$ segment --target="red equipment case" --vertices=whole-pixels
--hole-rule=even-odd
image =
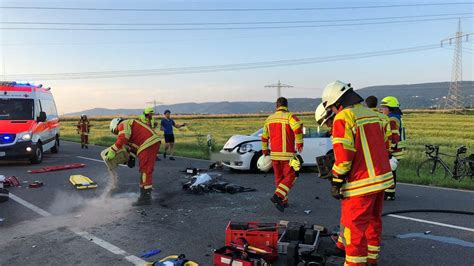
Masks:
[[[214,252],[213,257],[213,265],[216,266],[230,266],[228,265],[237,266],[235,265],[244,266],[254,266],[254,263],[250,261],[241,259],[239,258],[234,258],[234,253],[235,251],[230,248],[226,246],[219,249]]]
[[[251,246],[262,249],[271,248],[273,251],[271,255],[267,255],[265,259],[270,262],[276,259],[278,255],[278,224],[274,223],[268,223],[250,222],[240,223],[231,221],[226,228],[226,234],[225,245],[230,246],[232,241],[233,242],[240,238],[244,238],[248,243]]]

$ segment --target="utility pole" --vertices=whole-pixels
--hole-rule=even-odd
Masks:
[[[284,84],[281,83],[279,79],[277,83],[278,84],[274,84],[263,86],[266,88],[277,88],[277,98],[280,98],[281,96],[281,89],[284,88],[293,88],[293,86]]]
[[[160,102],[155,99],[153,101],[147,102],[145,103],[148,104],[153,104],[154,109],[154,113],[157,114],[157,108],[158,104],[162,104],[162,102]]]
[[[462,47],[463,37],[467,43],[469,37],[472,33],[463,34],[461,30],[461,21],[459,18],[458,24],[458,28],[455,36],[441,40],[441,48],[446,43],[451,46],[454,40],[455,46],[453,60],[453,64],[451,76],[451,81],[450,85],[444,106],[444,111],[451,111],[455,113],[464,113],[464,100],[462,94],[461,88],[462,74]]]

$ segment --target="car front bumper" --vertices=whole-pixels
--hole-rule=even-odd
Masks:
[[[251,169],[251,165],[252,159],[255,153],[253,152],[248,152],[241,154],[235,151],[231,151],[231,152],[223,150],[221,150],[220,153],[224,158],[222,162],[223,165],[230,168],[237,170],[249,170]]]

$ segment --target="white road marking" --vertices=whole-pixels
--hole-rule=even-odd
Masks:
[[[474,191],[462,189],[447,188],[443,187],[439,187],[423,185],[407,183],[399,182],[397,182],[397,186],[398,184],[402,185],[418,187],[425,188],[437,189],[444,190],[459,192],[463,192],[474,193]]]
[[[105,164],[105,162],[101,160],[97,159],[91,158],[81,156],[77,156],[75,157],[79,158],[92,161],[103,163]],[[119,165],[119,166],[123,167],[127,167],[124,165]]]
[[[28,202],[22,199],[11,193],[9,195],[10,198],[20,204],[38,214],[41,216],[46,217],[48,217],[53,216],[50,213]]]
[[[105,249],[114,254],[123,256],[126,260],[136,265],[143,265],[147,262],[136,256],[130,254],[116,246],[85,231],[82,231],[76,228],[70,228],[69,230],[77,235],[82,237],[95,244]],[[26,201],[11,193],[10,192],[9,197],[13,200],[27,208],[44,217],[51,217],[52,214]]]
[[[134,264],[135,265],[143,265],[147,262],[136,256],[128,254],[127,252],[112,244],[87,232],[74,228],[75,229],[71,229],[71,231],[78,235],[99,246],[105,249],[114,254],[123,256],[126,260]]]
[[[422,219],[415,218],[404,216],[392,214],[389,214],[388,216],[401,219],[413,221],[423,223],[435,225],[461,230],[472,232],[474,232],[474,229],[472,228],[465,227],[448,224],[436,222],[431,221]]]

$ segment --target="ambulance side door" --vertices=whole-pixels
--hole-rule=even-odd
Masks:
[[[51,139],[51,130],[48,124],[48,120],[47,118],[45,122],[38,122],[37,129],[38,132],[35,134],[38,134],[43,144],[43,145],[47,143],[47,141]],[[47,113],[46,106],[47,105],[42,99],[38,99],[39,105],[39,111],[37,114],[37,119],[39,116],[41,111]]]

